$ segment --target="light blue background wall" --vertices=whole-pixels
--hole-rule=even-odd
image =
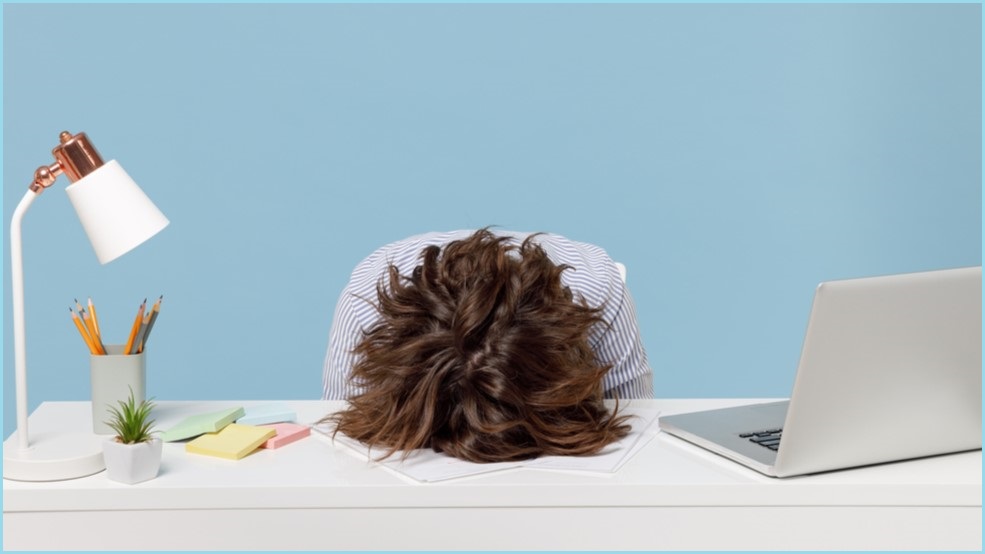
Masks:
[[[495,224],[520,230],[550,230],[602,245],[627,265],[659,397],[785,396],[791,384],[814,286],[819,280],[981,264],[981,7],[977,5],[432,5],[165,5],[7,5],[3,5],[4,435],[14,428],[7,225],[36,166],[48,163],[60,130],[86,131],[107,159],[117,158],[172,220],[170,229],[107,267],[98,265],[66,198],[64,178],[37,201],[25,220],[28,361],[31,409],[44,400],[88,399],[87,354],[66,312],[74,297],[96,299],[105,335],[123,340],[139,301],[165,294],[165,304],[148,350],[149,394],[161,399],[316,398],[332,309],[353,265],[376,246],[412,233]]]

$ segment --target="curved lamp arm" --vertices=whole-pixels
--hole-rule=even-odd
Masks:
[[[19,203],[13,214],[10,231],[11,273],[15,367],[16,410],[18,446],[21,450],[29,449],[28,430],[28,416],[26,370],[26,352],[24,308],[23,265],[21,229],[21,222],[26,211],[43,190],[43,187],[35,191],[36,179]]]
[[[21,451],[29,449],[28,418],[28,403],[26,369],[26,350],[24,304],[22,237],[21,230],[23,217],[36,198],[56,181],[57,177],[65,172],[65,167],[74,167],[73,161],[81,157],[77,153],[84,149],[95,153],[95,159],[88,153],[80,158],[102,162],[82,133],[80,141],[74,141],[84,146],[70,149],[70,157],[61,154],[52,165],[38,167],[34,175],[34,179],[13,213],[10,230],[11,274],[14,344],[16,409],[18,446]],[[60,144],[68,144],[73,138],[71,133],[63,132],[60,136]],[[58,147],[52,154],[58,154]],[[61,163],[64,158],[66,164]]]

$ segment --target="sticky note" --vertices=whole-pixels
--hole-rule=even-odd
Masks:
[[[244,408],[237,407],[214,412],[200,414],[188,417],[170,429],[162,433],[161,437],[163,441],[167,442],[185,439],[212,432],[217,432],[244,415]]]
[[[188,442],[185,446],[186,452],[197,454],[207,455],[234,460],[240,459],[257,449],[267,440],[276,435],[276,430],[272,428],[237,424],[233,423],[225,427],[217,433],[208,433]]]
[[[277,403],[254,406],[245,408],[245,414],[236,420],[237,423],[251,425],[259,425],[286,422],[295,422],[297,413],[285,404]]]
[[[265,442],[261,447],[269,449],[275,449],[294,442],[310,435],[310,427],[293,423],[278,423],[274,424],[260,426],[266,428],[271,428],[276,431],[276,435]]]

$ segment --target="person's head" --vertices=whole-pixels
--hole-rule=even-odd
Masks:
[[[399,450],[430,448],[468,461],[491,462],[526,459],[542,455],[591,454],[628,433],[626,417],[610,413],[602,403],[602,376],[612,367],[598,363],[588,341],[591,328],[600,323],[600,307],[592,307],[562,284],[560,274],[573,268],[554,264],[530,236],[521,245],[482,229],[466,239],[423,249],[420,263],[410,275],[401,275],[393,265],[377,285],[379,323],[369,330],[355,349],[358,360],[350,377],[361,389],[345,410],[325,419],[336,421],[336,431],[386,451],[388,456]]]

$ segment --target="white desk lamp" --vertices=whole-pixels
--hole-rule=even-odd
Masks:
[[[134,248],[162,230],[169,222],[114,159],[105,164],[84,133],[73,135],[62,131],[59,144],[52,151],[56,163],[37,169],[27,192],[14,211],[11,224],[11,273],[13,313],[17,430],[4,444],[3,479],[28,481],[54,481],[83,477],[104,470],[101,442],[107,438],[90,433],[49,433],[36,436],[29,440],[25,350],[23,268],[21,241],[21,220],[33,201],[63,173],[72,181],[66,191],[101,264],[105,264]]]

